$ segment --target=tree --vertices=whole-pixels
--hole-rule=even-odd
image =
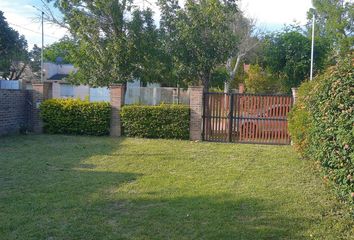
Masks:
[[[233,32],[239,39],[238,43],[234,45],[230,52],[231,53],[226,63],[226,68],[230,77],[225,81],[224,90],[225,92],[229,92],[229,88],[231,83],[235,78],[238,70],[243,58],[253,50],[259,45],[259,41],[256,34],[255,29],[255,25],[254,20],[250,19],[244,17],[242,12],[239,11],[232,13],[230,25]]]
[[[310,70],[311,48],[311,39],[306,36],[299,27],[290,26],[278,33],[267,35],[264,40],[263,45],[263,57],[261,65],[264,69],[269,69],[281,82],[283,92],[290,92],[292,87],[298,87],[302,81],[308,78]],[[317,44],[315,47],[315,62],[318,63],[323,62],[324,55],[323,46]],[[318,64],[315,71],[320,71],[323,67]]]
[[[71,63],[72,65],[74,62],[74,58],[72,55],[77,44],[74,39],[72,39],[68,37],[65,37],[54,43],[46,47],[45,47],[43,55],[44,55],[44,60],[52,62],[57,62],[59,58],[63,64]]]
[[[72,1],[65,0],[61,1],[56,1],[56,6],[60,9],[64,16],[64,23],[68,28],[76,43],[75,47],[70,54],[70,59],[79,70],[71,78],[77,83],[89,84],[95,86],[105,86],[115,83],[123,83],[131,80],[135,77],[143,81],[158,81],[160,61],[158,48],[159,44],[157,31],[152,18],[152,13],[150,9],[142,10],[135,8],[132,1],[122,0],[82,0]]]
[[[316,30],[315,32],[318,37],[318,40],[324,40],[331,45],[332,50],[340,53],[345,55],[354,45],[354,1],[336,0],[314,0],[312,1],[314,8],[308,11],[308,18],[311,19],[314,13],[316,16]],[[308,22],[308,28],[311,25],[311,21]]]
[[[204,0],[196,1],[188,0],[183,8],[177,7],[175,1],[164,0],[159,2],[162,10],[163,27],[166,35],[171,37],[167,46],[171,46],[171,52],[174,57],[173,62],[175,68],[179,75],[186,81],[193,84],[203,85],[207,89],[209,87],[211,76],[216,67],[226,62],[230,49],[235,44],[236,39],[229,27],[229,23],[227,20],[229,8],[234,7],[232,2],[223,2],[216,0]],[[170,9],[172,12],[165,11]]]
[[[251,65],[248,71],[247,76],[245,82],[247,92],[254,93],[277,93],[279,89],[279,82],[278,82],[276,77],[272,75],[272,74],[269,70],[265,70],[261,68],[258,64],[254,64],[256,65]]]
[[[21,75],[26,67],[26,64],[28,60],[27,42],[23,35],[18,35],[20,34],[9,26],[4,16],[2,11],[0,11],[0,57],[1,55],[0,62],[0,72],[3,78],[8,79],[20,79]]]

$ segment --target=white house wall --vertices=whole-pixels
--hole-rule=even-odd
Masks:
[[[45,78],[49,78],[55,75],[56,73],[57,75],[58,70],[57,65],[49,62],[44,62],[46,63],[43,63],[44,72],[45,74]]]
[[[73,65],[69,64],[63,64],[61,65],[57,65],[58,67],[57,73],[60,74],[68,74],[74,71],[75,71],[75,69]]]
[[[57,64],[49,62],[44,62],[44,68],[45,76],[47,79],[57,74],[68,74],[76,70],[73,65],[69,64]]]
[[[52,94],[53,98],[61,98],[60,90],[60,86],[61,84],[57,82],[53,82],[52,91],[53,91]]]
[[[82,85],[78,85],[80,86],[75,86],[74,89],[74,98],[80,98],[82,100],[87,100],[89,96],[90,88],[88,86]]]

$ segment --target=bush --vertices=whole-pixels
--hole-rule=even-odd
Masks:
[[[275,75],[271,73],[268,69],[265,70],[261,68],[258,64],[254,65],[250,65],[250,67],[246,77],[245,80],[246,91],[250,93],[275,93],[279,92],[280,87],[278,81],[279,83],[279,81]]]
[[[307,86],[304,84],[300,89],[312,88],[311,92],[307,90],[300,94],[303,102],[298,101],[298,103],[292,112],[289,124],[292,134],[293,139],[298,148],[305,157],[319,161],[325,170],[326,177],[334,182],[340,196],[354,203],[354,153],[353,149],[354,145],[354,89],[353,60],[353,56],[348,56],[347,58],[340,60],[336,66],[329,69],[322,75],[318,76],[313,84]]]
[[[311,114],[309,111],[307,104],[312,91],[315,85],[315,81],[308,82],[303,83],[298,89],[297,94],[297,99],[295,105],[289,113],[288,117],[289,129],[290,135],[296,149],[303,157],[307,154],[304,153],[307,151],[310,137],[309,130],[311,127],[312,122],[311,121]]]
[[[151,106],[131,105],[123,106],[121,113],[121,117],[125,135],[133,137],[158,138],[187,139],[189,138],[189,116],[190,112],[188,106],[178,105],[165,105],[164,104],[157,106]]]
[[[63,134],[92,135],[106,135],[109,133],[111,112],[111,107],[109,103],[99,102],[95,103],[74,99],[51,99],[43,102],[40,107],[41,111],[41,116],[44,123],[44,129],[46,133]]]

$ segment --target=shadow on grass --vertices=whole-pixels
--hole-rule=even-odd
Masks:
[[[48,135],[7,139],[0,148],[1,152],[0,161],[2,167],[0,171],[0,239],[191,239],[304,239],[301,234],[311,219],[295,218],[277,210],[277,203],[266,199],[246,198],[241,199],[234,196],[222,195],[200,196],[169,196],[168,193],[154,192],[146,195],[133,192],[119,192],[119,186],[135,181],[143,175],[129,172],[113,172],[96,169],[95,165],[85,161],[93,156],[117,155],[121,141],[107,138],[52,136]],[[25,150],[16,150],[21,145]]]
[[[284,215],[277,211],[277,205],[266,200],[250,198],[242,199],[231,199],[227,196],[201,196],[199,197],[179,197],[172,199],[146,199],[132,198],[128,200],[121,200],[101,203],[100,208],[104,208],[106,213],[105,220],[111,227],[111,233],[115,233],[117,237],[122,237],[128,239],[304,239],[303,232],[310,219],[296,218]]]
[[[40,136],[12,136],[1,139],[0,154],[0,239],[58,239],[81,239],[82,234],[88,234],[88,239],[96,239],[92,236],[101,237],[90,232],[83,233],[78,230],[87,225],[87,222],[94,221],[96,226],[90,226],[93,230],[98,227],[103,216],[100,210],[92,207],[97,201],[101,201],[122,185],[136,180],[140,175],[128,172],[113,172],[102,170],[97,170],[95,164],[84,162],[91,157],[108,155],[119,149],[121,141],[108,138],[100,138],[42,135]]]

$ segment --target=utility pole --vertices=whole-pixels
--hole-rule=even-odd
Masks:
[[[44,40],[44,22],[43,24],[44,20],[43,22],[44,18],[43,20],[44,16],[44,12],[42,10],[41,14],[41,18],[42,34],[42,39],[41,54],[41,83],[43,83],[43,72],[44,74],[43,67],[43,56]]]
[[[313,73],[314,57],[314,39],[315,23],[315,15],[313,12],[312,27],[312,36],[311,53],[311,59],[310,76],[310,81],[312,81],[313,77]]]

